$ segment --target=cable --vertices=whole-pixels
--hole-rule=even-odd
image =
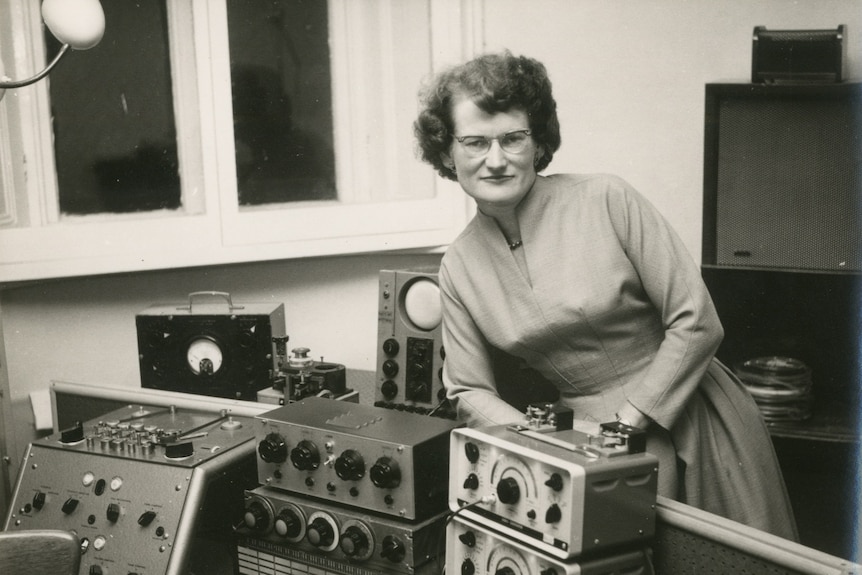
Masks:
[[[495,503],[497,499],[496,495],[492,494],[490,495],[486,495],[475,501],[464,505],[447,515],[444,525],[444,536],[448,527],[448,526],[452,519],[463,511],[481,504],[491,504]],[[445,575],[446,571],[446,566],[444,561],[443,569],[440,571],[441,575]],[[445,536],[444,538],[444,545],[445,543]]]
[[[462,506],[455,511],[448,513],[445,524],[446,526],[460,513],[470,508],[483,504],[491,504],[495,503],[497,499],[496,495],[492,494],[490,495],[486,495],[475,501]]]

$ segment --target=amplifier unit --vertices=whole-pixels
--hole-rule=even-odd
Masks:
[[[142,387],[251,401],[255,401],[257,392],[272,385],[271,374],[275,368],[273,339],[285,336],[284,308],[282,304],[256,304],[234,305],[229,294],[222,292],[195,292],[190,294],[187,306],[156,305],[136,315],[137,336]],[[224,297],[226,304],[201,303],[201,295]]]
[[[259,484],[410,520],[426,519],[446,509],[449,462],[449,432],[459,425],[453,421],[359,404],[313,397],[289,404],[259,416],[256,426]]]
[[[232,555],[233,526],[243,515],[243,493],[256,485],[253,418],[169,407],[139,405],[125,407],[31,443],[20,471],[4,529],[8,531],[43,529],[59,529],[74,532],[80,539],[82,556],[80,575],[99,573],[137,573],[179,575],[191,573],[223,574],[235,561]]]
[[[575,429],[561,430],[530,425],[494,426],[478,429],[456,429],[451,433],[450,508],[465,517],[564,560],[587,553],[627,544],[645,544],[654,534],[656,510],[658,459],[642,450],[645,444],[643,432],[617,423],[603,425],[602,431],[592,434]]]
[[[445,512],[421,522],[409,522],[261,487],[245,492],[245,523],[236,531],[237,551],[237,572],[250,575],[300,572],[304,573],[373,574],[387,573],[411,575],[419,573],[441,573],[445,547]]]
[[[456,516],[447,525],[446,572],[458,574],[549,575],[580,575],[641,574],[652,573],[648,549],[617,550],[597,557],[585,558],[575,561],[566,561],[540,552],[517,541],[502,536],[478,524]]]
[[[455,412],[445,402],[445,392],[442,382],[442,367],[445,355],[442,344],[442,314],[437,268],[419,268],[411,270],[381,270],[379,274],[377,373],[375,405],[452,418]]]

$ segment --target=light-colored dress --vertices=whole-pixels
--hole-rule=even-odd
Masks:
[[[523,421],[523,414],[501,399],[495,386],[492,356],[497,349],[521,359],[558,388],[561,402],[572,409],[577,420],[610,422],[627,400],[650,419],[647,448],[660,459],[660,492],[675,499],[786,538],[797,540],[796,526],[770,437],[756,404],[740,382],[713,357],[724,333],[699,269],[674,231],[645,198],[620,178],[606,175],[558,175],[539,178],[517,209],[526,267],[520,267],[495,221],[479,212],[447,251],[441,263],[440,276],[444,317],[444,385],[460,416],[473,426]]]

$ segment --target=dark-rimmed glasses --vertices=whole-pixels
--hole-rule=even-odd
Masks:
[[[517,154],[524,152],[527,147],[530,140],[531,131],[530,129],[519,130],[511,131],[496,137],[491,138],[483,136],[470,136],[454,137],[463,147],[467,154],[473,157],[480,157],[485,155],[490,151],[491,143],[495,140],[498,142],[502,150],[508,153]]]

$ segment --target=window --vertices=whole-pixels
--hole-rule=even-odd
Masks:
[[[114,213],[179,208],[181,204],[180,183],[172,89],[168,31],[168,17],[165,0],[148,0],[140,2],[101,2],[108,25],[101,43],[87,52],[67,57],[50,75],[49,87],[58,189],[59,210],[62,215],[77,215],[107,212]],[[61,44],[46,30],[45,35],[49,59],[53,59]]]
[[[104,3],[107,33],[101,44],[90,51],[69,53],[45,81],[7,93],[0,108],[0,200],[0,281],[446,245],[461,230],[468,215],[467,202],[455,183],[443,181],[415,157],[412,129],[418,85],[434,68],[466,58],[478,44],[476,18],[482,0],[258,0],[143,0],[133,3]],[[0,57],[9,77],[26,77],[39,70],[56,45],[44,39],[37,2],[9,0],[0,17]]]
[[[228,0],[228,24],[237,182],[239,203],[248,206],[291,201],[336,199],[331,69],[328,36],[328,3],[311,0],[271,0],[255,2],[244,0]]]

